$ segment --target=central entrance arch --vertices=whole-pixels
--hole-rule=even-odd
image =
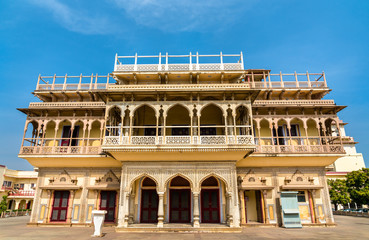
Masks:
[[[171,180],[170,184],[169,197],[169,219],[170,223],[191,223],[191,190],[189,181],[182,177],[178,176]]]

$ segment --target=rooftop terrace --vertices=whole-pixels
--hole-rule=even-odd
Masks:
[[[116,55],[114,69],[115,72],[128,72],[132,71],[147,72],[184,71],[200,71],[207,70],[211,71],[230,70],[244,70],[243,57],[242,51],[240,54],[223,54],[220,51],[220,54],[210,55],[202,55],[189,53],[188,55],[168,55],[168,53],[161,55],[163,54],[147,56],[140,56],[136,54],[133,56],[120,56]]]

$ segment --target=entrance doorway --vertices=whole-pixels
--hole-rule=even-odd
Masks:
[[[214,177],[209,177],[202,182],[201,187],[201,222],[204,223],[220,223],[220,211],[219,184],[218,180]]]
[[[50,221],[57,222],[65,222],[67,218],[68,203],[70,191],[55,191],[54,194],[54,198],[52,210],[51,217]]]
[[[202,189],[201,192],[201,222],[204,223],[220,223],[220,219],[219,196],[219,189]]]
[[[151,179],[147,177],[142,181],[141,204],[141,209],[140,222],[143,223],[157,223],[158,215],[158,195],[156,189],[156,183]]]
[[[115,222],[115,212],[116,200],[116,196],[117,192],[115,191],[101,191],[100,195],[101,199],[100,204],[100,210],[104,210],[108,212],[106,213],[105,217],[105,222]]]
[[[250,191],[245,191],[245,201],[246,219],[247,223],[264,223],[264,215],[263,204],[262,195],[260,190],[248,190]]]
[[[173,178],[170,184],[169,199],[170,197],[169,221],[172,223],[191,223],[191,196],[190,183],[185,179],[179,176],[174,178]]]

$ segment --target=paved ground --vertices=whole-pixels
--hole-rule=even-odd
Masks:
[[[151,233],[116,233],[113,227],[107,227],[102,230],[107,234],[101,240],[116,239],[152,240],[156,239],[185,240],[195,239],[212,240],[221,240],[225,239],[230,240],[253,239],[344,239],[369,239],[369,218],[365,218],[345,216],[335,216],[337,227],[332,227],[328,228],[322,227],[307,227],[300,229],[266,228],[244,228],[242,233]],[[26,227],[29,217],[11,217],[13,218],[0,219],[0,239],[5,240],[12,239],[62,239],[66,240],[83,239],[91,239],[92,228],[80,227]]]

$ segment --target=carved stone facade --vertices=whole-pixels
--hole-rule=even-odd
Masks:
[[[95,209],[107,210],[106,224],[114,224],[118,231],[143,229],[140,224],[148,224],[148,229],[171,229],[172,224],[183,224],[191,229],[203,229],[208,224],[215,224],[218,230],[224,229],[239,230],[242,225],[282,225],[280,192],[295,191],[302,224],[328,225],[334,224],[325,176],[325,168],[344,154],[342,139],[343,135],[337,113],[345,107],[336,105],[333,100],[321,99],[329,92],[324,73],[284,74],[272,74],[269,70],[255,69],[244,70],[242,53],[237,55],[217,55],[221,63],[200,63],[201,55],[188,55],[189,64],[169,63],[170,55],[149,56],[158,58],[158,64],[137,64],[138,55],[134,56],[135,64],[124,64],[125,57],[116,56],[115,71],[106,76],[39,76],[35,94],[43,103],[30,103],[28,108],[19,109],[27,115],[21,149],[18,156],[26,159],[40,171],[30,224],[46,224],[89,225],[92,220],[91,212]],[[239,62],[223,63],[223,57],[239,57]]]

